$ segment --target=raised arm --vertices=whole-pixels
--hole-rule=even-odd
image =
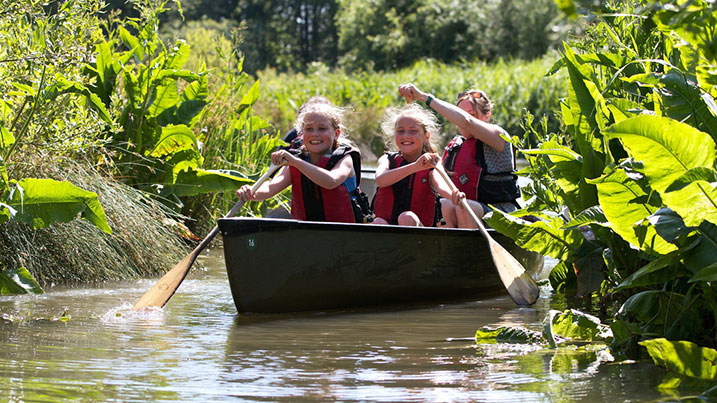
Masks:
[[[404,84],[399,86],[399,93],[408,101],[418,100],[427,103],[429,97],[431,98],[429,106],[449,121],[457,126],[459,130],[464,136],[476,138],[499,152],[502,152],[507,143],[501,136],[505,131],[499,126],[477,118],[457,106],[442,100],[422,91],[412,84]]]

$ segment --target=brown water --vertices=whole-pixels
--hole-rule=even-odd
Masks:
[[[540,330],[546,311],[556,304],[545,289],[535,307],[519,308],[507,297],[440,305],[424,305],[319,313],[237,316],[228,285],[220,249],[202,257],[165,309],[135,312],[130,307],[156,280],[107,284],[92,288],[51,288],[42,296],[0,297],[0,401],[102,401],[240,401],[507,402],[573,402],[676,401],[679,395],[659,392],[656,388],[665,373],[649,364],[616,363],[606,350],[568,348],[553,350],[538,346],[514,344],[476,344],[471,338],[479,327],[511,325]]]

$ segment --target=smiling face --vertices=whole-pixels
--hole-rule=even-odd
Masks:
[[[318,113],[309,113],[304,117],[302,131],[304,144],[308,152],[315,155],[323,155],[331,152],[336,144],[337,139],[340,133],[340,129],[336,128],[332,123],[329,118],[322,114]]]
[[[394,134],[396,143],[399,150],[406,160],[410,162],[415,161],[423,152],[424,145],[429,139],[429,133],[426,132],[421,124],[415,119],[409,116],[403,116],[396,120]]]

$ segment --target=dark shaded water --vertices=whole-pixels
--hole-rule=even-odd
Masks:
[[[510,344],[476,344],[471,338],[479,327],[511,325],[541,330],[544,316],[553,303],[546,290],[535,307],[519,308],[506,296],[481,301],[321,313],[237,316],[230,293],[220,250],[214,250],[200,260],[164,310],[133,312],[130,307],[156,280],[110,284],[95,288],[52,288],[43,296],[0,297],[0,401],[222,401],[529,402],[576,402],[673,401],[680,396],[656,390],[665,373],[649,364],[616,363],[605,349],[566,348],[553,350],[538,346]]]

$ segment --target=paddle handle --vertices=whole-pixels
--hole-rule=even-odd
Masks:
[[[276,165],[272,163],[268,168],[264,174],[255,182],[251,189],[251,193],[254,194],[265,181],[271,177],[271,176],[280,166]],[[225,218],[233,217],[239,209],[243,206],[244,202],[243,200],[239,200],[232,208],[224,217]]]
[[[461,201],[461,204],[475,222],[479,228],[481,232],[487,239],[492,240],[487,231],[481,220],[470,206],[467,200],[464,197]],[[453,181],[447,173],[442,163],[440,161],[435,167],[436,170],[446,183],[452,191],[458,190],[456,186]]]

